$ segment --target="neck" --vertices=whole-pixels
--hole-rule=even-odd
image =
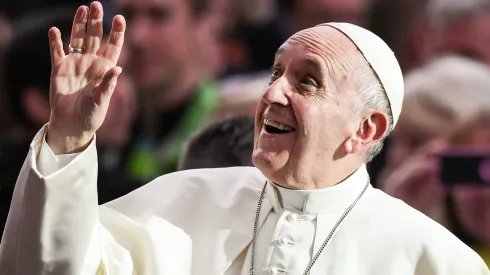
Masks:
[[[322,170],[324,172],[320,178],[314,179],[308,189],[321,189],[331,187],[343,182],[359,169],[363,165],[363,161],[354,161],[350,160],[344,162],[330,165]]]
[[[342,164],[333,164],[327,165],[321,169],[322,173],[319,175],[315,175],[311,177],[307,178],[302,175],[299,177],[292,178],[291,181],[281,182],[271,181],[275,184],[287,189],[296,190],[312,190],[323,189],[331,187],[343,182],[347,179],[358,170],[363,165],[363,161],[355,162],[350,159],[350,162],[346,162]]]

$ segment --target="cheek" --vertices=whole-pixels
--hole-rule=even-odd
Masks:
[[[339,141],[343,140],[342,138],[342,134],[345,130],[345,125],[338,114],[334,112],[329,112],[329,108],[310,103],[310,104],[302,103],[304,104],[297,104],[296,107],[295,112],[297,119],[301,125],[299,135],[299,141],[315,148],[315,152],[330,151],[333,145],[338,145]]]

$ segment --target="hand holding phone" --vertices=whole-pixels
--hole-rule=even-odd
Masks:
[[[448,186],[459,185],[473,185],[490,187],[490,148],[475,148],[453,147],[443,151],[440,155],[440,179],[443,184]]]

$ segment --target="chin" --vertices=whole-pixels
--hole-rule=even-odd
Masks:
[[[265,177],[266,177],[270,180],[275,182],[279,180],[278,174],[281,174],[280,171],[283,170],[287,162],[287,158],[278,153],[274,152],[268,152],[262,149],[255,149],[252,156],[252,161],[255,167],[259,169]]]

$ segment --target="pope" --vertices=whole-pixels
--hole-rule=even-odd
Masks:
[[[253,160],[255,167],[190,170],[165,175],[121,198],[101,206],[97,203],[97,156],[94,134],[104,120],[121,68],[116,65],[123,43],[126,24],[122,16],[115,16],[107,45],[102,48],[102,5],[94,1],[89,7],[81,6],[75,14],[68,55],[64,52],[59,29],[49,29],[52,63],[50,120],[34,139],[18,180],[0,251],[0,269],[2,274],[17,275],[55,274],[60,275],[100,274],[115,275],[279,274],[434,275],[481,275],[490,273],[480,257],[443,227],[404,203],[372,187],[365,166],[381,149],[383,140],[396,125],[403,99],[403,79],[396,57],[382,40],[365,29],[347,23],[328,23],[298,32],[289,38],[277,51],[272,69],[270,82],[257,106]]]

